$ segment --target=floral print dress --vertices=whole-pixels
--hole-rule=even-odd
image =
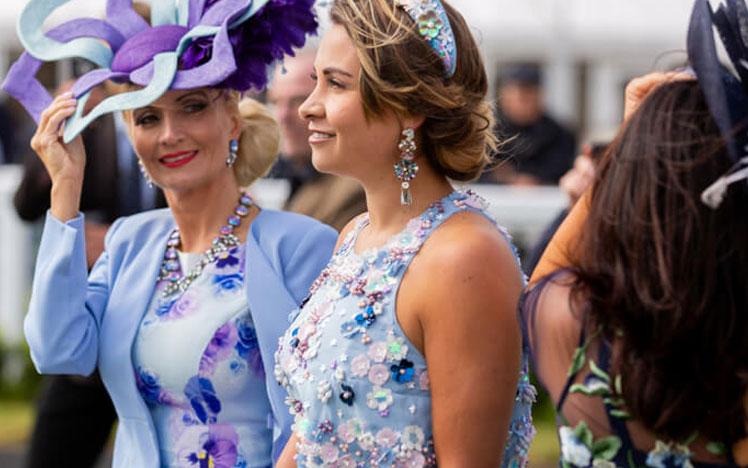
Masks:
[[[683,441],[670,441],[656,440],[649,451],[641,450],[635,446],[627,424],[631,417],[627,411],[625,401],[621,396],[623,392],[621,374],[611,374],[611,343],[603,337],[600,328],[588,332],[582,324],[577,346],[572,355],[570,368],[564,371],[566,380],[556,405],[559,444],[561,451],[559,466],[566,468],[696,468],[715,468],[736,465],[727,446],[718,442],[706,442],[706,450],[715,457],[724,459],[726,463],[707,463],[694,460],[690,446],[698,437],[698,432]],[[567,270],[559,270],[542,279],[533,289],[525,292],[521,301],[521,322],[525,343],[532,343],[530,350],[531,359],[536,365],[541,351],[553,354],[556,350],[545,348],[533,338],[538,327],[542,326],[538,315],[538,302],[544,288],[557,278],[571,273]],[[595,438],[592,425],[593,419],[570,422],[564,414],[565,405],[572,396],[599,399],[608,427],[603,431],[598,427],[597,433],[606,433]],[[590,406],[594,404],[588,400],[581,404]],[[559,313],[557,309],[550,313]]]
[[[358,254],[354,250],[355,239],[368,222],[367,214],[361,217],[312,287],[311,297],[297,314],[285,336],[281,338],[276,357],[275,377],[287,388],[289,409],[295,416],[294,431],[298,438],[297,461],[299,467],[436,466],[432,436],[431,403],[427,365],[424,357],[408,339],[396,320],[395,300],[399,285],[408,266],[430,234],[453,213],[468,210],[486,215],[484,202],[472,193],[454,192],[427,209],[422,215],[410,221],[402,232],[392,237],[383,247]],[[535,393],[527,378],[525,357],[505,452],[505,466],[525,466],[529,444],[534,434],[530,412]]]
[[[253,323],[249,312],[245,282],[245,246],[240,244],[207,266],[182,295],[163,297],[163,283],[157,285],[149,307],[141,322],[133,350],[137,386],[149,409],[157,431],[162,466],[172,467],[225,468],[271,467],[272,430],[268,428],[268,416],[271,412],[265,385],[265,374]],[[183,271],[189,271],[189,264],[199,260],[199,254],[180,254]]]

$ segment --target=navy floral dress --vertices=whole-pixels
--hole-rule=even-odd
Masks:
[[[368,223],[367,214],[362,216],[313,286],[311,297],[298,314],[280,344],[276,357],[275,377],[289,391],[288,407],[295,416],[294,431],[298,439],[296,463],[301,467],[435,466],[436,462],[432,438],[431,400],[426,359],[408,339],[396,320],[395,299],[402,278],[408,266],[430,234],[454,213],[467,210],[486,215],[484,202],[472,193],[455,192],[429,207],[421,216],[410,221],[404,230],[390,239],[385,246],[358,254],[353,247],[359,233]],[[527,458],[527,450],[534,433],[530,412],[535,393],[527,378],[525,357],[508,439],[506,443],[504,466],[525,466]]]
[[[271,411],[265,386],[265,373],[254,328],[249,311],[245,283],[244,260],[245,246],[241,244],[206,267],[201,275],[180,295],[164,297],[162,293],[164,283],[158,284],[149,307],[142,320],[133,348],[133,357],[138,388],[149,408],[157,430],[160,449],[161,466],[180,467],[242,468],[271,466],[272,435],[267,418]],[[180,254],[183,272],[190,269],[189,264],[198,260],[198,254]]]
[[[648,451],[638,448],[634,442],[637,435],[642,441],[649,438],[639,426],[638,432],[631,432],[629,424],[634,422],[626,409],[626,402],[622,397],[624,376],[612,372],[612,342],[603,336],[601,329],[587,326],[583,316],[578,317],[578,340],[569,358],[568,367],[558,368],[558,363],[568,359],[555,360],[566,353],[564,349],[556,349],[557,343],[565,341],[550,333],[551,340],[540,342],[538,336],[556,327],[557,323],[548,314],[571,313],[565,300],[563,304],[540,301],[545,288],[555,283],[567,288],[573,275],[569,270],[559,270],[542,279],[530,290],[524,293],[521,302],[521,322],[525,343],[529,344],[531,361],[539,379],[552,394],[548,382],[563,382],[556,406],[559,445],[561,450],[559,465],[564,468],[713,468],[736,465],[729,447],[716,441],[701,441],[709,455],[724,462],[711,463],[695,460],[692,448],[699,435],[695,433],[687,439],[679,441],[654,439]]]

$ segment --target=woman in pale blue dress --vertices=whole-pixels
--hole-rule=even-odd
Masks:
[[[97,367],[119,417],[114,453],[114,467],[192,467],[235,468],[271,466],[289,436],[291,420],[284,405],[285,395],[272,378],[273,352],[288,323],[288,313],[299,305],[332,252],[335,231],[306,217],[260,209],[243,189],[270,167],[278,150],[278,127],[265,108],[254,100],[241,100],[241,91],[265,86],[268,63],[304,43],[305,34],[316,28],[311,2],[304,0],[235,1],[231,0],[178,2],[153,2],[152,25],[134,14],[129,1],[109,0],[106,20],[80,20],[60,26],[43,36],[24,37],[29,49],[10,72],[4,88],[24,104],[40,124],[31,142],[52,179],[51,205],[40,247],[25,331],[35,365],[42,373],[91,374]],[[145,177],[162,188],[170,208],[118,219],[108,232],[103,253],[87,278],[82,216],[78,211],[86,155],[78,134],[97,114],[122,110]],[[73,52],[103,66],[80,78],[70,93],[51,100],[32,77],[41,61]],[[80,115],[91,87],[110,79],[125,83],[122,92],[99,103],[88,115]],[[22,17],[20,32],[37,31],[54,2],[30,1]]]
[[[488,151],[495,146],[490,105],[486,102],[487,80],[478,49],[460,13],[438,0],[397,1],[375,0],[336,0],[331,7],[332,26],[323,37],[314,66],[315,90],[299,110],[309,122],[314,166],[321,171],[352,177],[363,184],[369,212],[352,221],[342,232],[333,259],[313,285],[311,297],[297,313],[276,354],[276,379],[289,391],[288,406],[294,417],[293,435],[279,461],[279,466],[454,466],[477,467],[526,465],[528,447],[534,433],[529,412],[535,393],[527,378],[527,362],[518,325],[517,303],[524,281],[507,234],[489,217],[485,203],[473,193],[455,191],[448,179],[469,180],[477,176],[488,161]]]

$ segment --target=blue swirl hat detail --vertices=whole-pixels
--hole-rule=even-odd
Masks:
[[[715,12],[707,0],[695,0],[689,27],[687,43],[688,57],[708,104],[710,112],[715,120],[727,145],[728,154],[735,163],[731,170],[708,187],[701,195],[702,202],[713,209],[718,208],[724,199],[729,185],[748,180],[748,8],[744,0],[727,0],[719,5]],[[735,73],[730,72],[721,62],[717,52],[714,29],[726,51]]]
[[[404,10],[415,22],[418,33],[440,57],[444,64],[447,77],[451,78],[455,73],[457,64],[457,54],[455,37],[444,6],[440,0],[396,0],[396,5]]]
[[[130,0],[106,0],[106,19],[76,18],[44,32],[42,26],[47,17],[69,0],[30,0],[20,15],[17,28],[20,41],[26,50],[12,66],[1,88],[19,101],[38,124],[41,113],[53,99],[35,77],[42,63],[72,58],[84,59],[99,67],[78,78],[71,91],[78,100],[76,112],[66,122],[63,140],[69,142],[94,120],[103,114],[146,106],[153,102],[169,89],[190,89],[204,87],[217,87],[245,91],[252,88],[263,89],[267,84],[270,65],[304,45],[307,34],[316,33],[317,25],[313,0],[152,0],[151,5],[151,25],[136,13]],[[107,97],[85,116],[83,111],[91,89],[109,80],[137,85],[143,88]]]

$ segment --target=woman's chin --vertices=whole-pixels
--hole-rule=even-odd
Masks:
[[[340,165],[334,152],[326,149],[324,150],[313,149],[311,161],[314,168],[320,173],[340,175]]]

